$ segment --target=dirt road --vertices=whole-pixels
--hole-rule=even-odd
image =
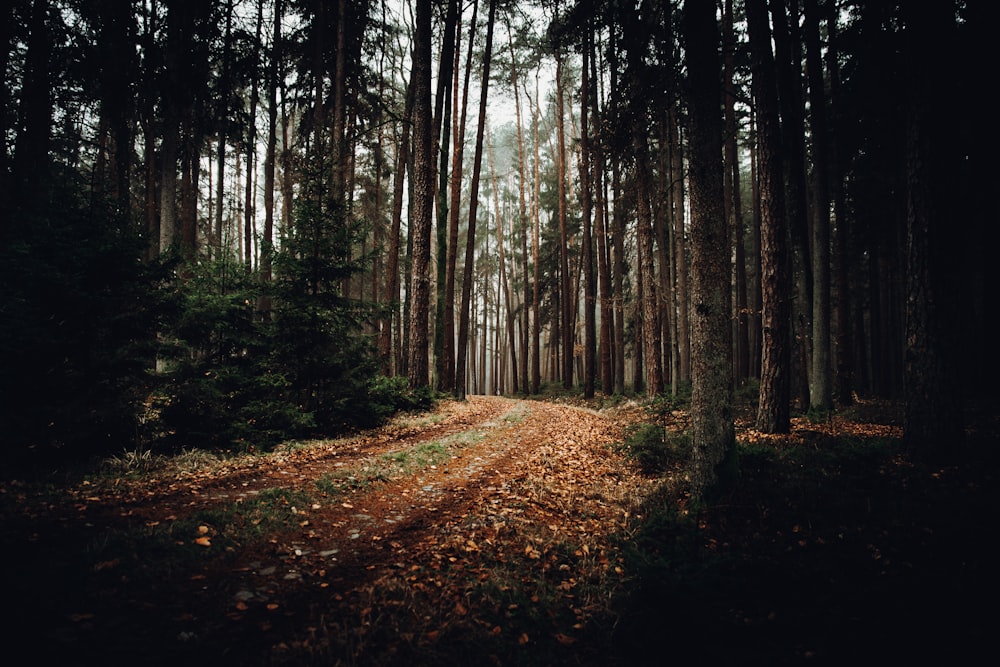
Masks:
[[[166,467],[136,478],[84,482],[66,492],[65,502],[35,509],[35,523],[10,522],[5,533],[9,540],[26,539],[31,576],[48,578],[46,585],[20,585],[22,594],[35,598],[24,603],[43,648],[76,657],[83,664],[218,662],[242,664],[599,664],[613,624],[612,598],[624,581],[619,552],[634,513],[654,483],[636,474],[613,449],[630,417],[622,411],[600,413],[570,406],[493,397],[471,397],[465,402],[444,402],[431,414],[398,419],[387,427],[347,439],[288,446],[272,454],[182,470]],[[22,497],[17,515],[23,518],[33,499]]]

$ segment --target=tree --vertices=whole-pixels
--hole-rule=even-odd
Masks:
[[[564,56],[561,45],[554,46],[554,55],[556,63],[555,81],[557,142],[556,171],[558,194],[558,220],[560,236],[559,252],[560,300],[561,307],[560,325],[562,352],[561,376],[563,389],[571,389],[573,385],[574,336],[573,317],[573,282],[569,267],[569,248],[570,242],[568,230],[567,197],[567,186],[565,112]]]
[[[582,49],[583,59],[581,74],[581,137],[580,141],[581,161],[582,237],[582,260],[584,276],[584,377],[583,390],[585,399],[594,397],[596,349],[596,284],[592,244],[592,189],[592,178],[589,110],[590,112],[590,65],[592,34],[592,26],[587,21]]]
[[[784,194],[780,152],[780,124],[776,100],[777,96],[765,0],[747,0],[746,6],[752,58],[753,88],[757,114],[757,143],[761,225],[762,345],[763,350],[760,391],[756,429],[766,433],[787,433],[790,428],[790,331],[789,276],[786,237]]]
[[[449,209],[448,235],[446,259],[444,311],[443,321],[444,335],[442,350],[445,374],[441,382],[442,389],[452,391],[456,389],[455,309],[455,279],[458,249],[459,225],[466,122],[470,81],[478,10],[478,1],[474,2],[469,31],[469,41],[464,71],[464,81],[461,91],[462,96],[460,106],[458,100],[459,91],[458,82],[459,69],[456,64],[453,72],[455,80],[453,83],[454,107],[452,132],[453,136],[453,149],[450,188],[451,199]],[[460,50],[460,31],[456,36],[455,58],[458,58]]]
[[[487,32],[484,55],[482,80],[472,180],[470,190],[469,220],[463,279],[457,354],[455,394],[463,399],[466,392],[466,371],[465,367],[467,351],[473,266],[474,262],[476,218],[478,207],[478,192],[482,165],[483,143],[485,129],[494,24],[495,22],[496,0],[490,0],[487,22]]]
[[[692,344],[692,387],[691,406],[693,458],[692,485],[694,494],[700,496],[731,488],[735,483],[737,473],[732,404],[732,354],[730,256],[724,201],[722,150],[721,65],[718,55],[719,33],[713,0],[685,0],[684,21],[688,74],[688,105],[691,214]]]
[[[937,38],[946,44],[954,43],[954,11],[949,3],[906,5],[904,16],[907,30],[906,49],[910,62],[907,79],[909,93],[906,106],[907,240],[905,408],[904,436],[909,445],[919,456],[931,460],[953,455],[955,446],[962,441],[961,390],[954,358],[957,348],[953,334],[959,315],[953,305],[956,299],[954,280],[961,270],[954,258],[960,254],[952,241],[954,224],[950,219],[947,198],[948,168],[957,162],[949,150],[951,141],[938,124],[950,116],[939,86],[946,86],[950,74],[946,63],[926,46]]]
[[[805,21],[811,126],[814,171],[812,237],[813,298],[812,303],[812,355],[809,403],[811,409],[822,412],[832,408],[830,301],[831,283],[830,212],[829,181],[829,143],[822,60],[820,52],[819,22],[817,0],[805,0]]]
[[[647,134],[647,113],[648,97],[645,85],[647,78],[642,57],[649,40],[649,30],[642,15],[632,18],[632,33],[628,49],[631,138],[634,162],[637,213],[636,217],[638,248],[638,279],[640,283],[643,342],[643,364],[646,371],[645,384],[647,394],[650,398],[662,392],[662,365],[658,299],[653,246],[652,211],[652,181]]]
[[[431,71],[431,29],[432,11],[431,0],[418,0],[412,75],[414,79],[414,174],[413,213],[411,219],[411,235],[413,239],[413,258],[410,288],[413,292],[409,297],[411,304],[409,327],[410,333],[408,356],[409,360],[408,377],[410,389],[427,386],[429,382],[429,364],[428,329],[430,282],[429,270],[431,229],[434,191],[434,173],[432,149]]]

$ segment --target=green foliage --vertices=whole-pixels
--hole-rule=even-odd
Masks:
[[[415,389],[409,389],[407,378],[403,376],[390,376],[378,375],[371,379],[368,390],[368,401],[373,417],[380,420],[388,417],[397,412],[405,412],[426,410],[432,407],[435,397],[433,390],[426,386]]]
[[[188,267],[185,279],[176,285],[175,311],[169,331],[170,362],[164,384],[161,417],[167,438],[181,445],[270,447],[282,440],[340,432],[351,427],[376,425],[396,411],[430,407],[431,393],[411,392],[395,378],[377,378],[375,361],[369,338],[362,333],[364,322],[373,314],[371,306],[344,296],[346,282],[364,267],[364,259],[349,254],[362,230],[342,214],[342,207],[327,197],[322,175],[316,172],[306,181],[303,196],[296,201],[296,223],[286,230],[274,259],[274,280],[263,288],[260,274],[248,273],[236,259],[225,258]]]
[[[642,471],[648,474],[662,474],[676,464],[686,461],[690,456],[691,443],[689,434],[683,433],[669,433],[661,426],[646,423],[633,426],[627,433],[625,440],[620,447],[622,452],[637,463]]]
[[[654,414],[665,415],[676,410],[685,410],[689,408],[691,397],[691,381],[679,381],[676,393],[671,394],[666,392],[660,394],[650,400],[649,407]]]

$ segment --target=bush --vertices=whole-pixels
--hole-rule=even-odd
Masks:
[[[427,387],[423,387],[413,390],[409,388],[407,378],[402,376],[391,376],[378,375],[369,383],[368,398],[373,417],[378,421],[383,421],[395,413],[400,412],[427,410],[433,405],[434,399],[433,391]]]
[[[621,447],[626,456],[636,461],[642,471],[647,474],[661,474],[677,464],[685,462],[690,454],[690,436],[685,433],[670,434],[663,427],[652,424],[639,424],[629,430]]]

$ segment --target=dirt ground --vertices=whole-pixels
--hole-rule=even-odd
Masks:
[[[42,493],[8,482],[2,488],[5,542],[15,561],[7,568],[16,611],[12,640],[31,639],[39,655],[73,664],[178,664],[183,662],[241,664],[467,664],[594,663],[609,629],[611,596],[624,580],[618,541],[655,482],[639,474],[611,448],[639,413],[625,408],[603,412],[542,402],[471,396],[466,402],[443,401],[432,414],[399,418],[386,427],[351,438],[284,448],[267,456],[248,457],[190,471],[157,471],[134,478],[88,479]],[[286,512],[293,514],[292,527],[240,542],[225,537],[211,519],[214,507],[240,508],[276,488],[288,492]],[[437,459],[387,477],[359,477],[359,472],[394,460],[422,444],[436,443]],[[172,544],[126,536],[167,530]]]

